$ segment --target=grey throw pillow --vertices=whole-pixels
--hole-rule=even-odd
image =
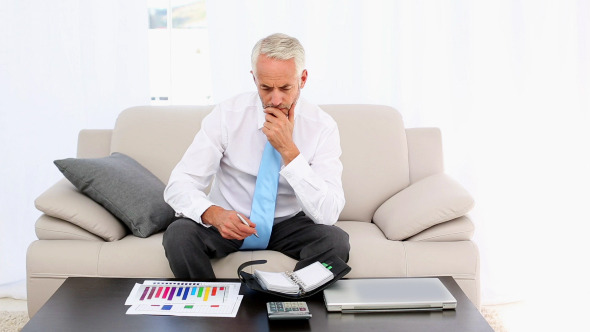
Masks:
[[[175,211],[162,199],[165,186],[155,175],[129,156],[119,153],[114,153],[110,156],[101,158],[71,158],[59,160],[53,162],[69,181],[80,191],[104,207],[127,226],[135,236],[145,238],[166,228],[175,219]]]

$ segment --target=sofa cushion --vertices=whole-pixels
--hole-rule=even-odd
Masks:
[[[132,158],[121,153],[114,153],[110,156],[101,158],[71,158],[60,160],[54,162],[58,168],[71,183],[79,190],[103,206],[125,224],[134,235],[144,238],[167,227],[174,218],[174,210],[164,201],[163,194],[165,186],[158,178]]]
[[[107,241],[115,241],[124,237],[128,232],[124,225],[103,207],[79,191],[66,179],[62,179],[39,196],[35,201],[36,208],[47,215],[53,217],[66,221],[91,233],[94,234]]]
[[[351,249],[349,255],[349,259],[347,264],[353,268],[346,277],[349,278],[367,278],[401,276],[406,276],[406,269],[407,263],[405,257],[403,242],[399,241],[392,241],[388,240],[380,229],[375,224],[355,221],[338,221],[334,227],[339,227],[349,234],[349,238]]]
[[[373,220],[390,240],[404,240],[435,225],[463,216],[473,208],[474,202],[472,197],[460,184],[444,174],[437,174],[425,178],[411,185],[398,193],[381,205],[375,214]]]

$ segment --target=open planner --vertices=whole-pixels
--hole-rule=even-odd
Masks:
[[[313,295],[321,291],[341,278],[348,273],[351,269],[343,260],[336,256],[332,256],[321,262],[315,262],[303,268],[293,272],[267,272],[255,269],[251,275],[243,270],[253,265],[268,263],[266,260],[249,261],[242,264],[238,267],[238,276],[241,282],[247,285],[250,289],[283,297],[293,299],[302,299]]]
[[[333,273],[325,266],[319,262],[316,262],[306,267],[294,272],[267,272],[255,270],[254,275],[260,284],[264,289],[287,294],[297,294],[310,292],[334,278]]]

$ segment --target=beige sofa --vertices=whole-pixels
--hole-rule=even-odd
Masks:
[[[473,199],[458,183],[444,174],[441,135],[437,128],[405,128],[400,114],[390,107],[374,105],[322,105],[324,109],[337,121],[341,136],[344,190],[347,202],[336,225],[349,233],[351,246],[349,278],[425,276],[452,276],[476,306],[480,304],[479,257],[477,246],[470,240],[475,227],[466,214],[473,206]],[[33,316],[68,276],[166,278],[173,277],[163,250],[161,232],[145,238],[136,237],[108,211],[78,191],[64,178],[46,191],[34,203],[43,213],[34,225],[38,240],[30,245],[27,255],[27,283],[29,316]],[[133,158],[166,183],[172,169],[181,157],[199,129],[201,120],[214,106],[169,106],[165,107],[146,106],[125,109],[117,119],[114,129],[96,130],[83,130],[79,133],[77,158],[94,158],[108,156],[113,152],[120,152]],[[277,252],[267,251],[243,251],[215,261],[213,265],[217,277],[234,278],[238,265],[247,260],[266,259],[270,262],[263,268],[270,271],[291,270],[296,261]]]

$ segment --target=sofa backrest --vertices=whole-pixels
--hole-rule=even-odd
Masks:
[[[341,138],[343,170],[343,184],[346,200],[346,205],[339,219],[370,222],[376,209],[391,196],[409,185],[408,152],[405,130],[401,116],[396,110],[390,107],[377,105],[322,105],[321,107],[335,119],[338,124]],[[166,183],[172,170],[181,158],[199,129],[203,118],[212,110],[214,106],[140,106],[124,110],[117,119],[111,140],[111,152],[121,152],[135,159]]]
[[[204,117],[212,110],[214,106],[139,106],[126,109],[121,112],[117,119],[111,138],[111,152],[120,152],[128,155],[136,160],[153,173],[166,184],[171,172],[181,158],[199,130]]]
[[[396,193],[409,185],[408,155],[405,131],[401,115],[392,107],[377,105],[322,105],[321,107],[334,118],[338,125],[341,139],[343,171],[343,184],[346,201],[346,206],[338,219],[370,222],[377,208],[385,201]]]

